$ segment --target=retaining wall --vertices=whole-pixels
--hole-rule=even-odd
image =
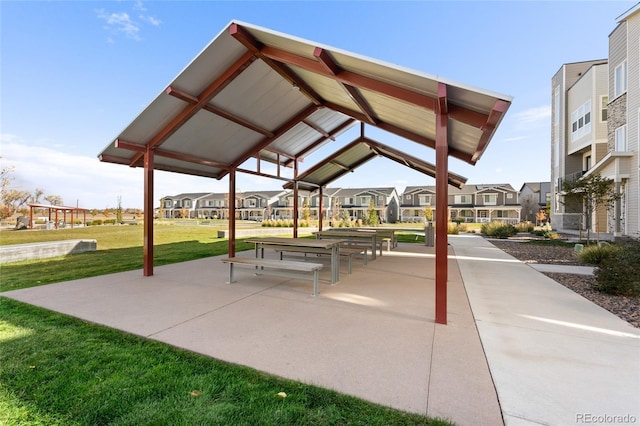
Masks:
[[[97,248],[97,240],[80,239],[78,240],[67,240],[46,242],[22,244],[0,246],[0,263],[4,263],[15,262],[24,260],[39,259],[62,256],[90,251],[95,251]]]

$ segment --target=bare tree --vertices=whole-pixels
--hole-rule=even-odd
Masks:
[[[55,206],[59,206],[63,205],[63,200],[61,196],[59,195],[49,195],[45,197],[44,196],[44,200],[49,202],[50,204]]]

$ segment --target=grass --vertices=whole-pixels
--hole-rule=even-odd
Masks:
[[[320,388],[271,376],[252,369],[223,362],[45,310],[0,297],[0,346],[0,424],[23,425],[94,425],[99,424],[122,425],[189,425],[196,424],[219,425],[343,424],[364,425],[447,425],[451,423],[395,410]],[[286,393],[286,397],[279,396],[280,391]]]
[[[271,376],[252,369],[227,363],[11,300],[0,297],[0,424],[23,425],[89,425],[102,424],[125,425],[153,424],[188,425],[196,424],[219,425],[325,424],[330,425],[451,425],[449,422],[394,410],[331,391]],[[51,259],[1,265],[0,291],[16,289],[134,269],[142,268],[142,228],[138,226],[101,226],[53,231],[0,231],[0,244],[16,244],[29,242],[89,238],[98,240],[98,251]],[[217,238],[216,228],[191,226],[156,226],[154,265],[161,265],[227,253],[228,240]],[[252,245],[240,240],[235,244],[238,251],[250,249]],[[287,397],[277,396],[284,391]]]
[[[143,231],[141,226],[97,226],[53,231],[0,231],[2,244],[18,244],[22,243],[71,239],[96,239],[98,250],[94,252],[89,252],[54,258],[17,262],[0,265],[1,278],[0,283],[0,292],[89,277],[143,268]],[[154,231],[154,265],[158,266],[224,254],[228,253],[228,240],[217,238],[217,229],[200,226],[156,226]],[[250,250],[254,246],[239,238],[236,242],[236,251]]]

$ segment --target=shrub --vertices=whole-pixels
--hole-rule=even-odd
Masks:
[[[447,233],[451,235],[455,235],[459,234],[460,230],[460,225],[459,225],[456,223],[448,223],[448,226]]]
[[[593,265],[601,265],[605,260],[614,255],[616,250],[617,250],[617,246],[607,245],[592,245],[584,248],[578,252],[577,257],[581,262]]]
[[[100,219],[95,219],[97,220],[93,220],[91,224],[94,225],[102,225],[103,223],[104,222]]]
[[[532,234],[538,236],[546,236],[544,235],[548,232],[541,229],[535,229],[529,232]]]
[[[103,222],[106,226],[106,224],[110,224],[115,225],[116,221],[116,219],[107,219]]]
[[[515,235],[519,232],[518,231],[515,226],[504,222],[496,221],[491,221],[493,222],[483,224],[481,228],[481,232],[487,236],[491,237],[500,238],[504,239]]]
[[[516,225],[515,226],[519,233],[520,232],[530,232],[534,231],[534,225],[530,222],[521,222]]]
[[[615,250],[611,256],[607,257],[597,269],[595,273],[596,279],[596,289],[611,294],[631,296],[640,296],[640,239],[620,245],[619,250]]]

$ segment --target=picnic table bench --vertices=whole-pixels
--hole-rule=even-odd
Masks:
[[[318,275],[324,264],[318,263],[278,260],[259,258],[235,257],[221,259],[223,263],[229,263],[229,284],[234,283],[234,265],[255,268],[255,275],[274,275],[313,281],[313,296],[317,296],[318,292]]]
[[[370,247],[366,246],[362,246],[340,245],[339,257],[347,259],[348,274],[352,274],[352,258],[357,255],[363,254],[363,265],[367,266],[367,254]],[[298,250],[289,250],[286,248],[275,249],[280,253],[280,259],[282,260],[285,252],[302,253]],[[307,254],[315,254],[316,257],[327,256],[327,253],[321,253],[313,251],[308,252],[302,252],[305,260],[308,259]],[[290,258],[300,258],[303,256],[295,256],[291,255]]]

